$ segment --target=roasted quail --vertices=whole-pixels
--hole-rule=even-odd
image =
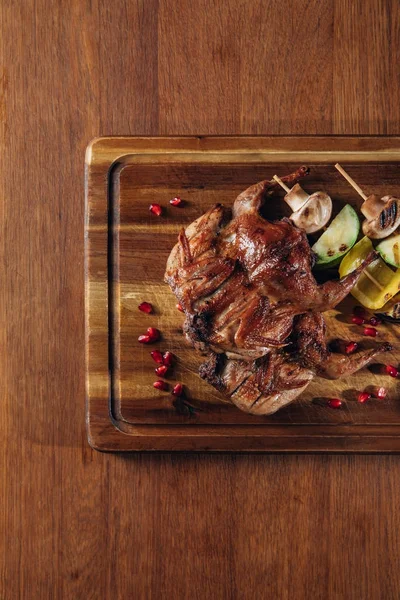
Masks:
[[[262,181],[241,193],[234,202],[232,211],[220,204],[214,206],[180,233],[178,240],[168,259],[165,278],[185,312],[184,333],[192,344],[207,358],[200,368],[200,376],[224,394],[242,410],[256,414],[271,414],[297,397],[316,374],[328,378],[338,378],[352,373],[364,366],[379,353],[392,349],[389,344],[382,344],[372,350],[362,351],[350,357],[330,353],[325,342],[325,323],[322,313],[336,306],[348,293],[359,278],[363,270],[375,257],[373,251],[357,269],[339,281],[331,281],[318,285],[312,273],[313,255],[305,233],[288,219],[271,222],[260,216],[260,208],[278,190],[276,181]],[[288,185],[293,185],[310,171],[302,166],[294,173],[281,179]]]

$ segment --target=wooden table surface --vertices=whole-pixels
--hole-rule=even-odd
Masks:
[[[387,600],[400,598],[400,458],[393,456],[328,456],[104,455],[91,450],[86,441],[84,418],[83,170],[85,146],[92,137],[102,134],[400,134],[400,6],[397,0],[143,0],[2,0],[0,9],[1,59],[0,82],[0,171],[2,200],[0,204],[2,284],[0,289],[1,395],[0,546],[0,600],[172,599]]]

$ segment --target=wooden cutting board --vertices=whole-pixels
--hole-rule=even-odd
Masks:
[[[197,375],[201,358],[185,340],[182,334],[183,315],[177,310],[175,298],[163,280],[166,260],[180,230],[218,201],[230,206],[239,192],[255,182],[291,172],[304,163],[310,166],[312,175],[303,184],[307,191],[326,190],[332,197],[336,213],[346,202],[359,207],[360,198],[332,166],[339,161],[367,193],[400,194],[400,138],[374,137],[110,137],[95,139],[88,147],[86,157],[86,246],[87,422],[89,443],[96,449],[108,451],[163,450],[314,452],[400,452],[400,392],[397,380],[382,374],[379,362],[341,381],[314,380],[297,401],[270,417],[255,417],[239,411]],[[153,389],[155,364],[148,353],[153,349],[171,350],[178,359],[168,381],[170,390],[175,382],[183,382],[187,393],[187,405],[175,407],[170,394]],[[343,304],[326,314],[328,338],[356,339],[366,345],[376,343],[362,336],[362,329],[349,323],[353,300],[349,297]],[[398,328],[386,324],[379,327],[379,339],[393,342],[395,351],[381,358],[387,363],[399,365]],[[388,388],[388,399],[357,403],[356,393],[372,385]],[[137,339],[151,325],[162,331],[162,339],[152,346],[139,344]],[[269,210],[268,217],[284,215],[284,203],[277,201]],[[341,410],[328,409],[325,402],[334,396],[344,400]],[[137,307],[143,301],[151,302],[156,310],[150,315],[140,312]],[[150,203],[159,203],[163,208],[162,217],[156,217],[149,212]],[[184,207],[170,207],[169,200],[177,194],[184,199]]]

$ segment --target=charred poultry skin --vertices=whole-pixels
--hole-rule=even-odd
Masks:
[[[271,414],[294,400],[316,375],[332,379],[349,375],[369,363],[377,354],[391,349],[389,344],[382,344],[372,350],[362,351],[352,357],[330,354],[325,341],[325,323],[322,313],[336,306],[349,292],[358,280],[364,269],[376,257],[373,252],[357,269],[339,281],[331,281],[318,285],[312,273],[313,255],[305,233],[287,219],[271,223],[260,215],[260,208],[277,189],[277,182],[265,180],[250,187],[237,197],[231,211],[220,204],[214,206],[180,233],[178,240],[168,259],[165,278],[185,312],[184,332],[188,340],[207,358],[200,368],[200,376],[229,398],[234,404],[244,411],[262,415]],[[281,179],[290,187],[307,175],[310,169],[302,166],[294,173]]]

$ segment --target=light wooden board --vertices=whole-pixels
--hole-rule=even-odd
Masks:
[[[87,149],[86,292],[87,339],[87,416],[89,440],[93,447],[103,450],[325,451],[356,451],[387,452],[400,450],[400,403],[396,380],[380,374],[378,364],[340,381],[331,382],[316,378],[296,402],[269,417],[255,417],[240,411],[199,378],[197,372],[201,359],[185,340],[181,331],[183,316],[175,309],[176,300],[163,281],[166,260],[181,227],[191,222],[216,201],[231,205],[238,193],[256,181],[292,171],[301,164],[309,164],[313,173],[303,186],[311,192],[324,188],[332,196],[336,213],[344,203],[359,204],[359,198],[332,166],[337,160],[344,164],[365,191],[379,193],[398,193],[400,145],[399,138],[269,137],[182,137],[178,138],[98,138]],[[184,383],[194,412],[184,416],[177,413],[170,394],[153,389],[155,364],[148,354],[152,348],[169,349],[177,356],[177,363],[169,379],[170,389],[176,380]],[[353,300],[349,297],[343,304],[327,314],[328,338],[361,339],[361,329],[348,323]],[[389,389],[388,400],[373,400],[362,406],[356,400],[356,393],[370,385],[383,385]],[[162,340],[151,347],[139,344],[136,339],[149,326],[157,326],[162,332]],[[384,325],[379,328],[381,338],[397,344],[397,326]],[[325,405],[328,397],[341,397],[346,402],[340,411],[329,410]],[[155,306],[155,315],[138,312],[137,305],[145,299]],[[157,218],[147,208],[155,201],[164,207],[163,217]],[[177,193],[186,201],[182,208],[171,208],[168,201]],[[282,215],[282,203],[268,207],[270,218]],[[396,347],[394,353],[385,356],[385,362],[399,363]],[[364,339],[363,344],[375,343]]]

